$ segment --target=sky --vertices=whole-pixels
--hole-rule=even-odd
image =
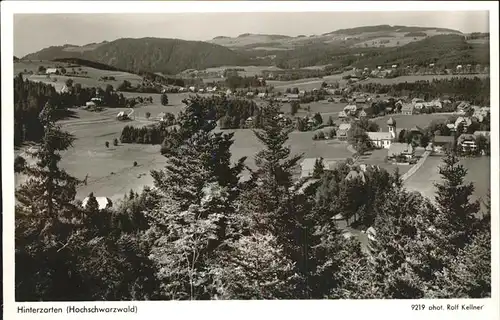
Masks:
[[[234,37],[244,33],[280,34],[289,36],[321,34],[341,29],[382,24],[448,28],[458,30],[465,33],[476,32],[489,32],[488,11],[435,12],[325,12],[257,13],[171,13],[147,14],[14,14],[14,55],[21,57],[50,46],[57,46],[66,44],[81,45],[124,38],[156,37],[206,41],[218,36]]]

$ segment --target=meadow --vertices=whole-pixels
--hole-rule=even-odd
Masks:
[[[169,112],[177,115],[183,107],[182,100],[188,97],[188,93],[178,94],[169,94],[169,106],[160,105],[160,94],[147,94],[124,93],[125,96],[153,96],[153,104],[133,108],[132,121],[119,121],[115,118],[119,111],[131,112],[126,108],[109,108],[99,112],[92,112],[81,109],[75,109],[75,117],[60,121],[63,129],[73,134],[76,138],[72,148],[62,154],[61,166],[72,175],[80,179],[84,179],[88,175],[87,185],[81,185],[77,191],[77,198],[82,199],[92,192],[97,196],[105,196],[110,198],[114,201],[121,199],[130,189],[139,190],[144,186],[153,185],[153,180],[150,174],[151,170],[161,169],[165,164],[165,159],[160,153],[160,145],[128,144],[120,144],[114,147],[113,142],[115,138],[119,140],[122,130],[126,125],[141,126],[155,123],[154,119],[159,112]],[[292,132],[287,143],[291,148],[292,154],[302,154],[306,157],[345,158],[351,156],[345,143],[331,145],[326,141],[312,141],[313,132]],[[234,132],[234,143],[231,149],[233,162],[242,157],[247,156],[246,164],[252,169],[256,169],[254,157],[263,147],[254,134],[252,130],[247,129],[225,130],[223,132]],[[151,113],[151,121],[145,118],[146,111]],[[110,142],[110,147],[106,148],[105,141]],[[15,154],[20,154],[24,150],[19,150]],[[134,167],[134,160],[138,165]],[[17,183],[23,181],[18,179]]]
[[[320,113],[323,118],[323,122],[326,122],[330,116],[335,120],[338,118],[338,112],[342,111],[346,104],[344,103],[335,103],[324,101],[315,102],[300,104],[300,108],[294,116],[295,117],[313,116],[316,113]],[[291,103],[283,103],[281,107],[281,111],[289,115],[291,111]],[[306,111],[309,106],[310,111]]]

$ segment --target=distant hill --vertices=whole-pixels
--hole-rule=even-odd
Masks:
[[[167,74],[175,74],[186,69],[202,69],[226,65],[246,65],[251,64],[251,59],[247,56],[219,45],[198,41],[189,41],[174,39],[146,38],[138,39],[120,39],[110,42],[80,46],[69,45],[61,46],[53,46],[25,56],[23,59],[36,60],[51,60],[67,58],[77,58],[97,62],[124,70],[130,70],[135,72],[146,71],[161,72]]]
[[[367,26],[345,29],[341,29],[319,35],[313,35],[309,36],[301,35],[294,37],[282,35],[262,34],[257,34],[245,33],[233,38],[229,37],[216,37],[208,42],[235,49],[256,50],[291,50],[300,47],[314,45],[324,43],[332,45],[345,45],[345,41],[350,41],[349,46],[378,47],[382,45],[386,47],[392,47],[401,46],[411,42],[421,40],[417,37],[422,37],[446,34],[452,34],[463,35],[460,31],[446,28],[405,26],[377,25],[375,26]]]
[[[458,64],[489,64],[489,44],[472,44],[467,42],[464,36],[452,34],[445,34],[422,38],[396,47],[377,47],[351,46],[349,41],[341,42],[336,45],[325,43],[318,43],[296,48],[292,50],[274,52],[276,56],[273,60],[274,65],[284,69],[299,68],[316,65],[327,65],[333,68],[341,68],[349,66],[362,67],[374,67],[380,65],[404,64],[411,65],[425,65],[433,62],[437,66],[452,66]]]
[[[18,57],[14,56],[13,59],[14,61],[18,61],[20,59]]]
[[[323,35],[359,35],[364,33],[383,32],[402,32],[406,33],[413,32],[417,32],[432,31],[452,33],[461,34],[461,32],[456,30],[444,28],[428,27],[397,26],[383,25],[379,25],[375,26],[367,26],[345,29],[340,29]]]
[[[457,64],[484,64],[488,65],[490,61],[488,44],[469,44],[464,36],[456,35],[437,35],[435,36],[426,38],[420,41],[412,42],[400,47],[389,48],[358,58],[354,65],[360,67],[373,67],[377,65],[397,64],[406,65],[424,65],[432,63],[436,65],[453,67]]]

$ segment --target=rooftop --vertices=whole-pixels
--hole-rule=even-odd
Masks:
[[[367,132],[368,137],[372,140],[388,140],[392,139],[392,137],[391,133],[387,132]]]

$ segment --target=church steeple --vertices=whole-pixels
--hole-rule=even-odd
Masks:
[[[392,138],[395,139],[396,137],[396,122],[391,116],[387,122],[388,128],[388,129],[391,134]]]

